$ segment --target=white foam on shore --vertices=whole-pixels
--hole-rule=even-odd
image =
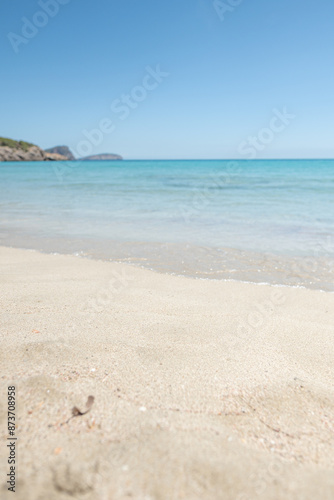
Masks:
[[[134,262],[131,257],[126,259],[108,258],[100,258],[82,251],[78,251],[70,253],[50,252],[40,249],[16,247],[9,245],[3,245],[9,248],[18,248],[32,252],[42,253],[57,256],[70,256],[89,259],[103,262],[107,262],[132,266],[151,271],[156,273],[179,277],[204,281],[225,282],[240,283],[281,288],[303,289],[317,291],[325,293],[334,293],[334,291],[304,285],[283,283],[273,283],[269,281],[261,281],[261,282],[244,279],[207,277],[198,276],[190,274],[184,274],[177,272],[164,271],[148,265],[144,265],[138,262]],[[222,271],[220,272],[238,272],[237,268],[232,270]],[[139,260],[148,260],[143,258],[142,258]]]

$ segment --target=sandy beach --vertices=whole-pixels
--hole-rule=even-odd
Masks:
[[[15,384],[17,403],[17,487],[15,498],[25,500],[66,500],[73,498],[88,500],[126,499],[155,500],[169,499],[280,500],[332,500],[334,496],[334,410],[333,387],[334,346],[334,294],[307,289],[258,285],[229,281],[199,280],[162,274],[128,265],[0,247],[1,353],[1,389],[0,412],[1,434],[1,470],[7,472],[7,387]],[[88,396],[96,398],[88,413],[71,418],[74,405],[84,414]],[[1,499],[13,499],[13,493],[7,490],[2,472]]]

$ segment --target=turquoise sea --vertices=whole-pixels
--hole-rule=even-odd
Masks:
[[[95,258],[123,260],[162,271],[207,278],[232,279],[308,286],[328,290],[333,290],[334,230],[334,160],[189,161],[117,161],[0,163],[0,244],[41,250],[51,252],[74,253]]]

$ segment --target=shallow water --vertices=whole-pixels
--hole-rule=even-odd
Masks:
[[[161,271],[204,278],[231,279],[303,286],[333,291],[334,230],[334,160],[256,161],[149,161],[0,163],[0,244],[37,249],[52,252],[77,253],[95,258],[123,260]]]

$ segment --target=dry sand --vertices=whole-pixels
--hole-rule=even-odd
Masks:
[[[83,500],[135,499],[314,500],[334,500],[334,411],[333,388],[334,344],[334,294],[317,291],[232,282],[204,281],[165,275],[125,265],[84,259],[72,256],[47,255],[32,251],[0,248],[1,276],[0,290],[1,310],[1,382],[0,415],[1,443],[1,499],[44,500],[79,498]],[[17,386],[18,481],[16,494],[6,491],[7,385]],[[74,405],[83,411],[89,394],[96,398],[89,413],[68,420]]]

